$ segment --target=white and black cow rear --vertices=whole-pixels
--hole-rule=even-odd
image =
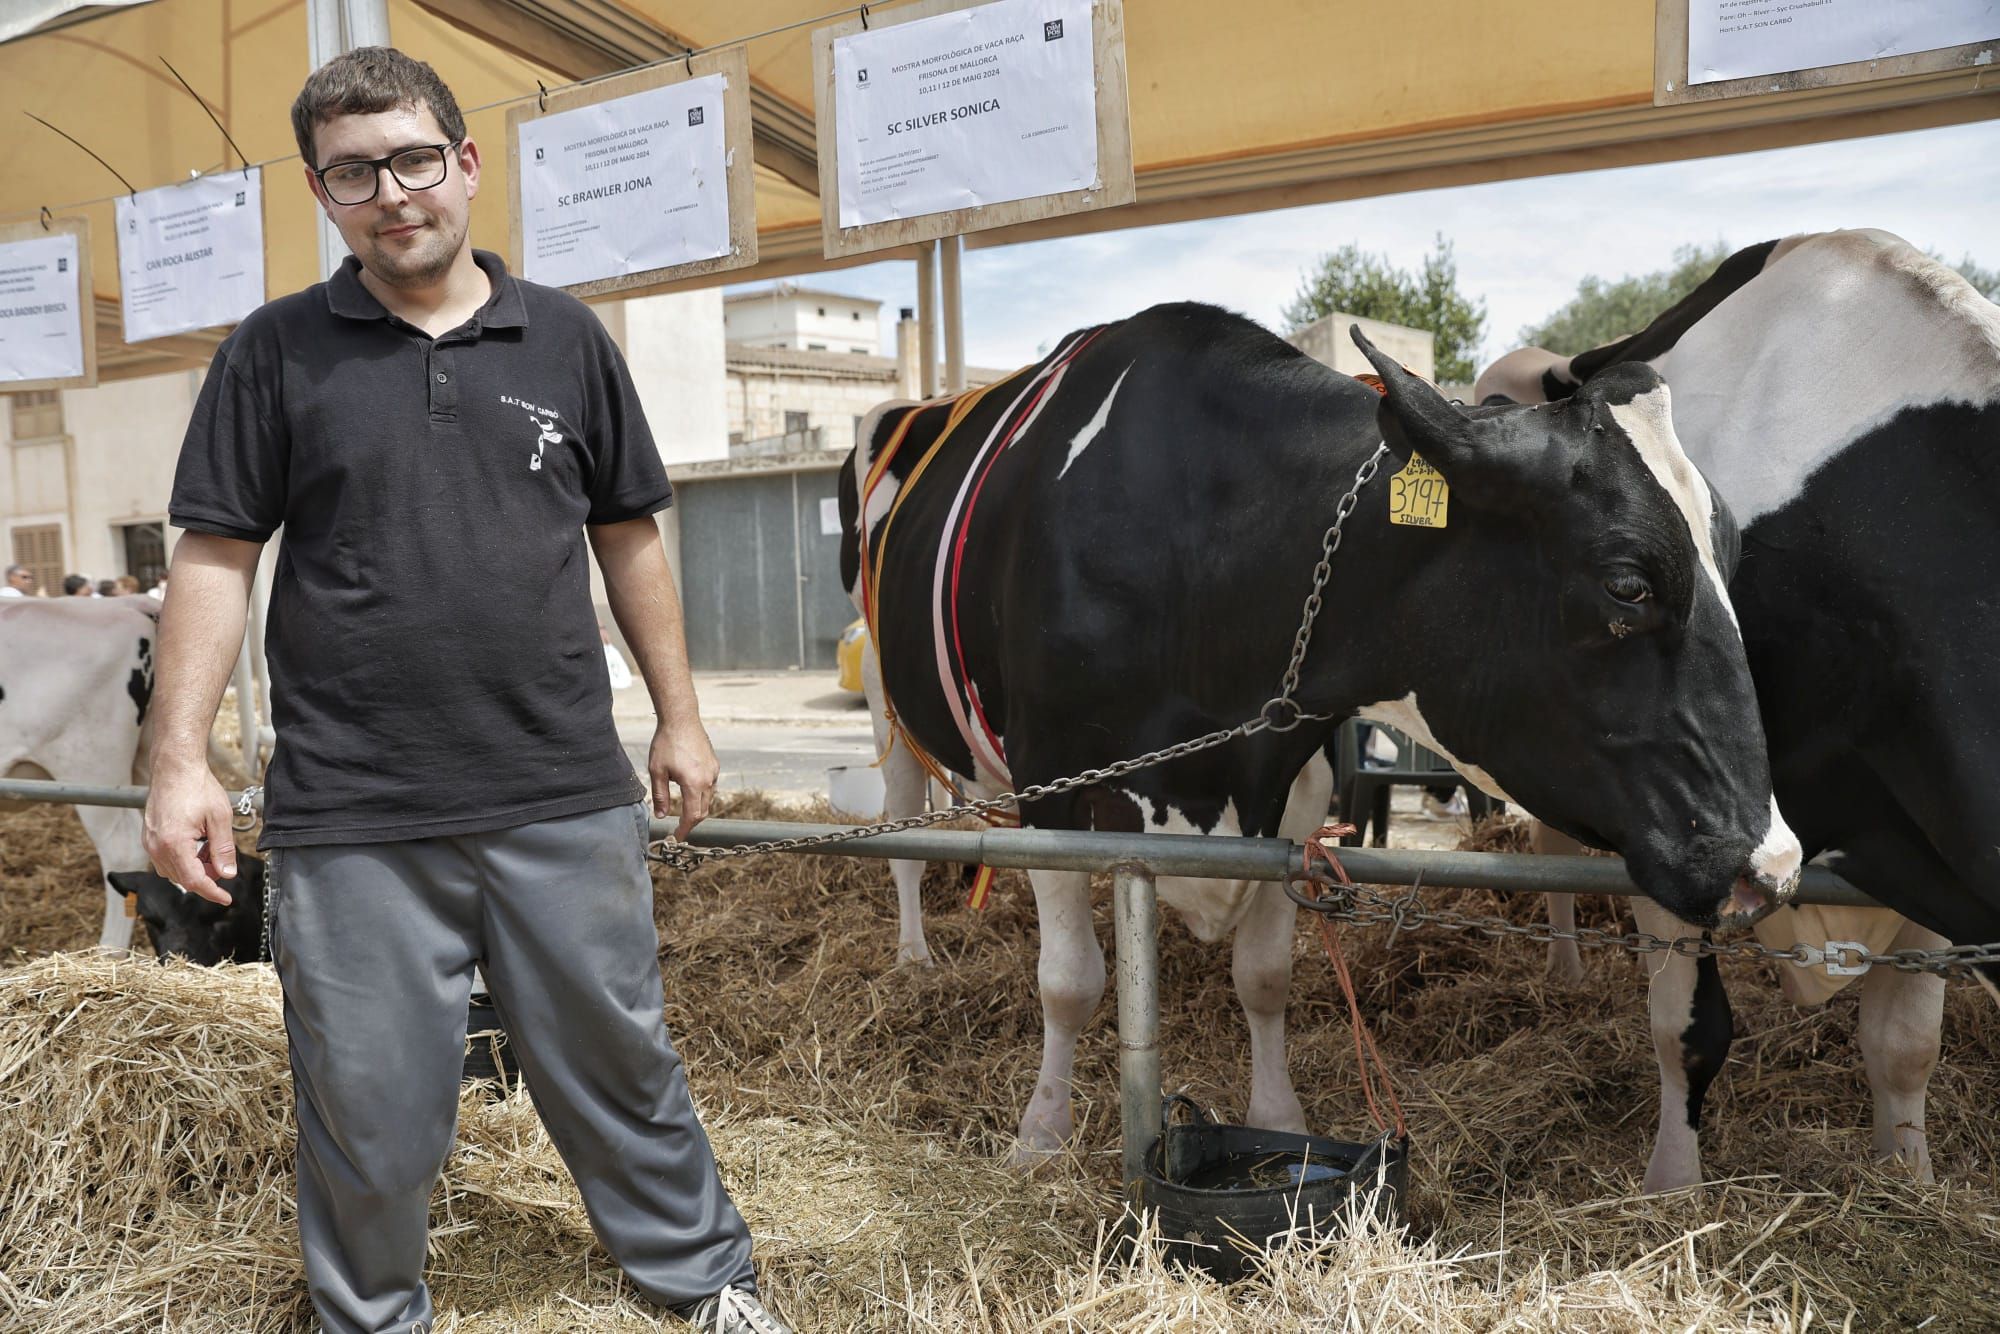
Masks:
[[[153,688],[153,657],[159,602],[142,596],[108,599],[0,599],[0,777],[49,779],[85,785],[119,786],[148,781],[145,722]],[[105,880],[105,915],[99,945],[108,950],[125,950],[133,932],[123,896],[108,880],[110,873],[149,871],[140,811],[97,806],[78,806],[79,817],[97,852]]]
[[[1252,323],[1208,306],[1170,305],[1070,337],[1047,359],[969,398],[883,409],[867,420],[841,489],[845,584],[875,625],[881,678],[903,726],[941,763],[986,788],[1043,783],[1252,717],[1283,673],[1327,523],[1363,461],[1384,441],[1392,455],[1348,523],[1303,674],[1299,703],[1336,720],[1357,712],[1401,726],[1486,789],[1624,854],[1645,891],[1693,922],[1763,905],[1797,875],[1797,844],[1774,813],[1747,666],[1715,557],[1717,510],[1673,437],[1664,386],[1645,368],[1613,369],[1562,409],[1460,409],[1358,340],[1386,380],[1385,397],[1313,361]],[[1029,803],[1023,820],[1044,828],[1303,836],[1324,816],[1331,779],[1319,757],[1336,722],[1260,734],[1101,786]],[[1304,1119],[1285,1068],[1283,1023],[1294,909],[1277,885],[1164,879],[1159,893],[1203,940],[1235,933],[1234,972],[1252,1049],[1251,1124],[1297,1130]],[[1024,1151],[1054,1150],[1071,1130],[1070,1079],[1077,1036],[1101,997],[1105,975],[1083,873],[1035,872],[1045,1036],[1041,1073],[1019,1129]],[[1437,467],[1451,490],[1443,527],[1391,524],[1389,476],[1416,453]]]
[[[1479,377],[1478,398],[1560,403],[1613,365],[1647,364],[1673,388],[1673,429],[1743,525],[1742,559],[1730,586],[1760,699],[1778,801],[1805,847],[1896,912],[1816,909],[1782,912],[1757,925],[1758,937],[1777,947],[1849,939],[1875,950],[2000,941],[2000,698],[1992,684],[2000,655],[2000,310],[1950,269],[1882,231],[1843,231],[1766,242],[1731,255],[1701,287],[1634,337],[1568,359],[1534,348],[1510,353]],[[1661,1131],[1646,1181],[1654,1189],[1700,1180],[1696,1133],[1704,1091],[1724,1060],[1732,1032],[1728,1002],[1713,961],[1657,955],[1650,1007],[1663,1078]],[[1942,980],[1876,968],[1863,980],[1859,1040],[1875,1097],[1875,1152],[1903,1157],[1928,1178],[1923,1092],[1938,1054]],[[1787,995],[1805,1004],[1823,1001],[1846,981],[1785,968]],[[1982,979],[2000,999],[2000,968]]]

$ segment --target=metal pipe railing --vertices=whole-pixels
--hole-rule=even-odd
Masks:
[[[1153,874],[1253,880],[1280,880],[1304,855],[1300,845],[1280,839],[1003,828],[972,830],[932,828],[842,838],[814,851],[834,855],[982,864],[999,868],[1110,871],[1122,866],[1142,866]],[[1559,892],[1633,896],[1639,893],[1618,859],[1509,853],[1469,853],[1356,847],[1341,849],[1340,858],[1356,882],[1407,886],[1419,879],[1430,888],[1486,888],[1504,892]],[[838,833],[844,826],[713,818],[696,827],[689,841],[699,848],[727,847]],[[27,780],[0,780],[0,798],[139,808],[144,806],[146,788],[106,787]],[[1806,867],[1796,902],[1837,906],[1881,906],[1824,866]],[[651,829],[656,838],[671,833],[675,822],[654,820]]]

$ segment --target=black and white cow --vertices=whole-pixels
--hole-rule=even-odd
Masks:
[[[158,601],[143,597],[104,598],[11,598],[0,601],[0,776],[108,786],[147,782],[146,721],[153,687],[153,645],[157,635]],[[140,811],[98,806],[78,806],[77,812],[105,873],[149,870]],[[100,947],[120,952],[129,946],[132,930],[122,894],[107,881]]]
[[[255,856],[238,855],[238,876],[218,882],[232,895],[229,905],[218,904],[183,890],[155,872],[111,872],[107,877],[114,890],[131,897],[139,918],[145,921],[158,960],[182,956],[197,964],[210,965],[226,962],[247,964],[268,961],[263,938],[263,918],[266,888],[264,860]]]
[[[1798,873],[1798,845],[1771,801],[1761,729],[1715,550],[1723,516],[1674,438],[1664,386],[1645,368],[1612,369],[1562,408],[1460,409],[1357,338],[1386,381],[1383,398],[1236,315],[1182,303],[1074,334],[1044,361],[967,398],[881,408],[867,418],[841,485],[843,579],[873,624],[882,680],[904,727],[942,764],[985,789],[1045,782],[1251,718],[1280,680],[1333,508],[1379,441],[1392,452],[1347,524],[1297,696],[1308,712],[1381,719],[1445,754],[1471,779],[1577,834],[1622,850],[1645,892],[1695,923],[1762,906]],[[1320,755],[1335,721],[1262,734],[1102,785],[1029,803],[1022,818],[1041,828],[1304,836],[1324,817],[1332,776]],[[1251,1124],[1300,1130],[1304,1117],[1285,1068],[1283,1020],[1295,920],[1279,885],[1161,878],[1159,893],[1204,941],[1235,933],[1234,976],[1251,1035]],[[1019,1127],[1023,1157],[1058,1148],[1072,1128],[1070,1081],[1077,1035],[1101,998],[1105,974],[1083,873],[1034,872],[1045,1039],[1040,1075]],[[1392,477],[1416,452],[1444,476],[1450,499],[1437,527],[1390,523]]]
[[[1791,908],[1757,925],[1766,944],[1859,940],[1875,950],[2000,941],[2000,700],[1991,683],[2000,652],[2000,311],[1954,272],[1890,234],[1846,230],[1764,243],[1731,255],[1699,289],[1633,337],[1569,359],[1531,348],[1511,353],[1479,377],[1476,398],[1560,403],[1616,365],[1647,364],[1671,385],[1673,428],[1743,526],[1741,562],[1730,585],[1760,699],[1778,801],[1810,856],[1832,851],[1834,868],[1895,911]],[[1662,1073],[1661,1127],[1646,1182],[1654,1190],[1700,1180],[1697,1131],[1704,1092],[1725,1058],[1733,1027],[1715,961],[1656,955],[1650,1006]],[[1863,979],[1859,1039],[1874,1096],[1874,1149],[1930,1176],[1924,1121],[1925,1086],[1937,1060],[1943,981],[1877,968]],[[1789,999],[1817,1004],[1847,982],[1789,966],[1782,971]],[[2000,968],[1982,979],[2000,1000]]]

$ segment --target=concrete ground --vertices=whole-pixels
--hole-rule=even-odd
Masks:
[[[862,695],[839,690],[834,672],[791,671],[760,673],[696,672],[696,688],[702,715],[720,762],[722,791],[758,790],[782,800],[801,801],[826,795],[826,769],[841,765],[867,765],[877,758],[869,716]],[[642,774],[655,723],[651,703],[641,682],[614,693],[614,715],[628,756]]]

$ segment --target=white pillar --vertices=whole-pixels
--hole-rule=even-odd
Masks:
[[[362,46],[390,44],[387,0],[307,0],[310,64],[314,70],[345,51]],[[335,227],[322,211],[318,218],[322,278],[330,277],[349,252]]]
[[[946,392],[956,394],[965,391],[964,338],[961,273],[962,237],[955,235],[942,239],[940,270],[943,312],[943,332]]]
[[[936,242],[923,243],[916,261],[917,297],[920,373],[919,384],[921,395],[926,400],[938,394],[937,353]]]

